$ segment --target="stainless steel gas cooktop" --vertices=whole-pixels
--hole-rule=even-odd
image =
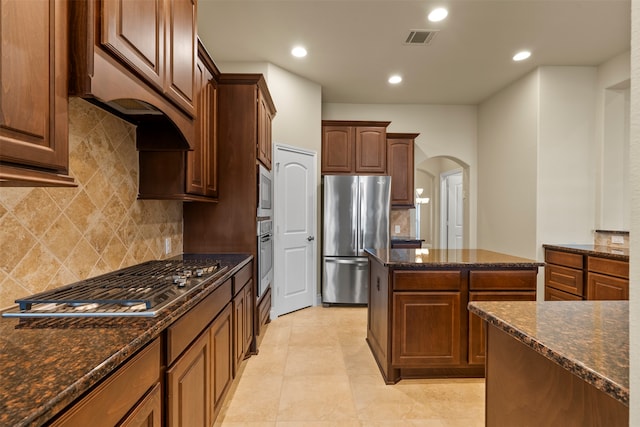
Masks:
[[[129,316],[152,317],[173,302],[199,288],[204,284],[214,280],[227,270],[227,266],[221,266],[220,261],[204,258],[196,258],[181,260],[151,261],[92,278],[77,282],[67,286],[36,294],[16,300],[18,306],[2,313],[2,317],[72,317]]]

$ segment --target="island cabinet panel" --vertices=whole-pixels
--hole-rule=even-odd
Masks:
[[[485,322],[473,313],[469,313],[469,329],[468,352],[468,363],[473,364],[484,365],[486,358],[486,327]],[[535,291],[531,292],[525,291],[517,291],[493,292],[473,291],[469,293],[469,301],[536,301],[536,295]]]
[[[606,393],[598,389],[565,368],[543,356],[498,328],[488,325],[488,354],[486,368],[486,407],[485,426],[490,427],[515,426],[527,427],[550,426],[576,427],[615,426],[629,426],[629,408]]]
[[[418,270],[414,271],[393,271],[393,287],[394,291],[427,291],[450,290],[460,290],[462,286],[463,275],[462,271],[456,270],[437,270],[431,271]]]
[[[75,186],[74,179],[68,175],[68,45],[67,1],[36,1],[11,0],[2,2],[0,18],[0,85],[2,92],[0,100],[0,186]]]
[[[537,268],[528,270],[500,270],[478,271],[470,271],[469,275],[469,286],[470,290],[512,290],[535,291],[536,287]]]
[[[389,304],[391,299],[390,292],[389,274],[388,269],[378,262],[371,261],[369,275],[370,279],[368,307],[367,330],[367,342],[376,359],[386,381],[391,383],[397,381],[391,367],[391,356],[390,352],[391,344],[391,332],[390,330],[391,322],[389,318],[391,312]]]
[[[401,293],[397,292],[393,297],[393,321],[392,328],[394,332],[393,340],[392,363],[393,367],[421,367],[451,365],[458,365],[461,359],[460,346],[461,329],[460,324],[460,292]]]
[[[148,394],[158,387],[160,381],[161,359],[161,349],[160,340],[156,339],[133,357],[95,389],[65,412],[55,421],[50,425],[58,427],[93,426],[99,427],[103,426],[108,427],[120,424],[127,414],[134,412],[153,412],[152,420],[161,415],[157,407],[149,408]]]
[[[162,397],[160,384],[157,384],[147,395],[137,407],[118,427],[162,427]]]

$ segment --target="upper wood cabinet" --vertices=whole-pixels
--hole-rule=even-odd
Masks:
[[[391,122],[343,121],[323,120],[322,125],[321,174],[349,174],[366,175],[385,174],[387,170],[386,128]]]
[[[161,113],[168,117],[178,132],[168,127],[161,132],[154,132],[155,122],[150,123],[151,139],[168,140],[167,132],[172,130],[171,137],[188,149],[193,147],[196,132],[194,120],[196,109],[198,87],[196,82],[197,44],[197,0],[88,0],[69,2],[71,27],[75,31],[70,43],[70,94],[95,100],[137,124],[138,140],[145,135],[145,123],[150,113]]]
[[[2,1],[0,9],[0,88],[0,186],[74,186],[74,179],[68,175],[68,71],[67,44],[68,40],[67,1],[29,2],[22,0]]]
[[[169,149],[157,149],[152,145],[139,146],[139,163],[140,167],[139,188],[139,199],[165,199],[216,202],[218,195],[218,159],[217,136],[217,79],[219,72],[202,44],[199,44],[199,54],[196,72],[197,93],[196,98],[197,113],[196,118],[196,132],[192,151]]]
[[[101,45],[117,59],[127,65],[148,83],[160,91],[190,115],[195,115],[195,101],[196,93],[195,76],[197,49],[196,18],[197,5],[195,0],[146,0],[102,1],[102,18]]]
[[[272,164],[272,125],[273,115],[269,100],[268,100],[263,91],[258,91],[258,130],[257,153],[258,160],[269,170],[271,170]]]
[[[415,139],[420,135],[417,133],[387,133],[387,174],[392,177],[391,186],[391,206],[398,208],[410,208],[414,207],[414,148]]]

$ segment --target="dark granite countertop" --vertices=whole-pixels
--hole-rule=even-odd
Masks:
[[[561,366],[580,378],[624,404],[629,406],[629,329],[628,324],[629,308],[628,301],[558,301],[530,302],[518,301],[516,302],[469,302],[469,311],[476,314],[486,321],[504,331],[543,356]]]
[[[425,241],[425,239],[421,239],[416,237],[404,236],[392,236],[390,240],[393,242],[421,242]]]
[[[629,261],[629,248],[620,248],[601,245],[585,244],[543,244],[543,248],[585,255],[593,255],[623,261]]]
[[[500,253],[481,249],[444,250],[440,249],[374,249],[368,248],[364,250],[370,255],[386,266],[401,268],[418,269],[441,268],[495,268],[506,267],[510,268],[517,267],[526,268],[543,266],[544,263]]]
[[[96,318],[56,318],[34,319],[0,318],[0,426],[40,426],[76,399],[120,365],[133,354],[155,338],[168,326],[198,303],[252,259],[247,254],[206,254],[221,261],[222,266],[228,267],[225,273],[213,282],[203,285],[202,289],[188,294],[183,298],[168,306],[155,317],[149,318],[118,317]]]

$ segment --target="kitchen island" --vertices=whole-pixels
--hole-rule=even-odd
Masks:
[[[234,356],[244,356],[237,352],[240,347],[233,339],[235,321],[245,324],[235,316],[241,290],[254,285],[250,275],[253,270],[252,256],[243,254],[214,254],[224,269],[224,273],[163,309],[154,317],[92,317],[0,318],[0,425],[13,427],[50,425],[59,426],[87,425],[98,426],[133,425],[142,418],[152,417],[160,425],[176,425],[175,416],[181,403],[174,389],[186,380],[199,380],[191,383],[185,398],[190,399],[189,408],[200,408],[200,404],[210,404],[198,414],[187,414],[193,422],[181,425],[211,425],[217,408],[229,387],[236,367]],[[183,366],[194,367],[192,378],[182,371]],[[162,413],[175,418],[165,422]],[[215,388],[209,382],[217,374]],[[206,357],[198,362],[199,355]]]
[[[490,427],[511,425],[526,426],[554,425],[571,426],[627,426],[629,421],[629,335],[628,324],[629,306],[627,301],[552,301],[548,302],[470,302],[469,310],[482,318],[487,325],[486,402],[486,425]]]
[[[480,249],[454,250],[422,249],[366,249],[369,259],[369,279],[367,341],[386,383],[391,384],[405,378],[484,377],[484,331],[481,320],[467,311],[468,301],[489,301],[536,300],[536,280],[538,269],[544,264],[532,260]]]

